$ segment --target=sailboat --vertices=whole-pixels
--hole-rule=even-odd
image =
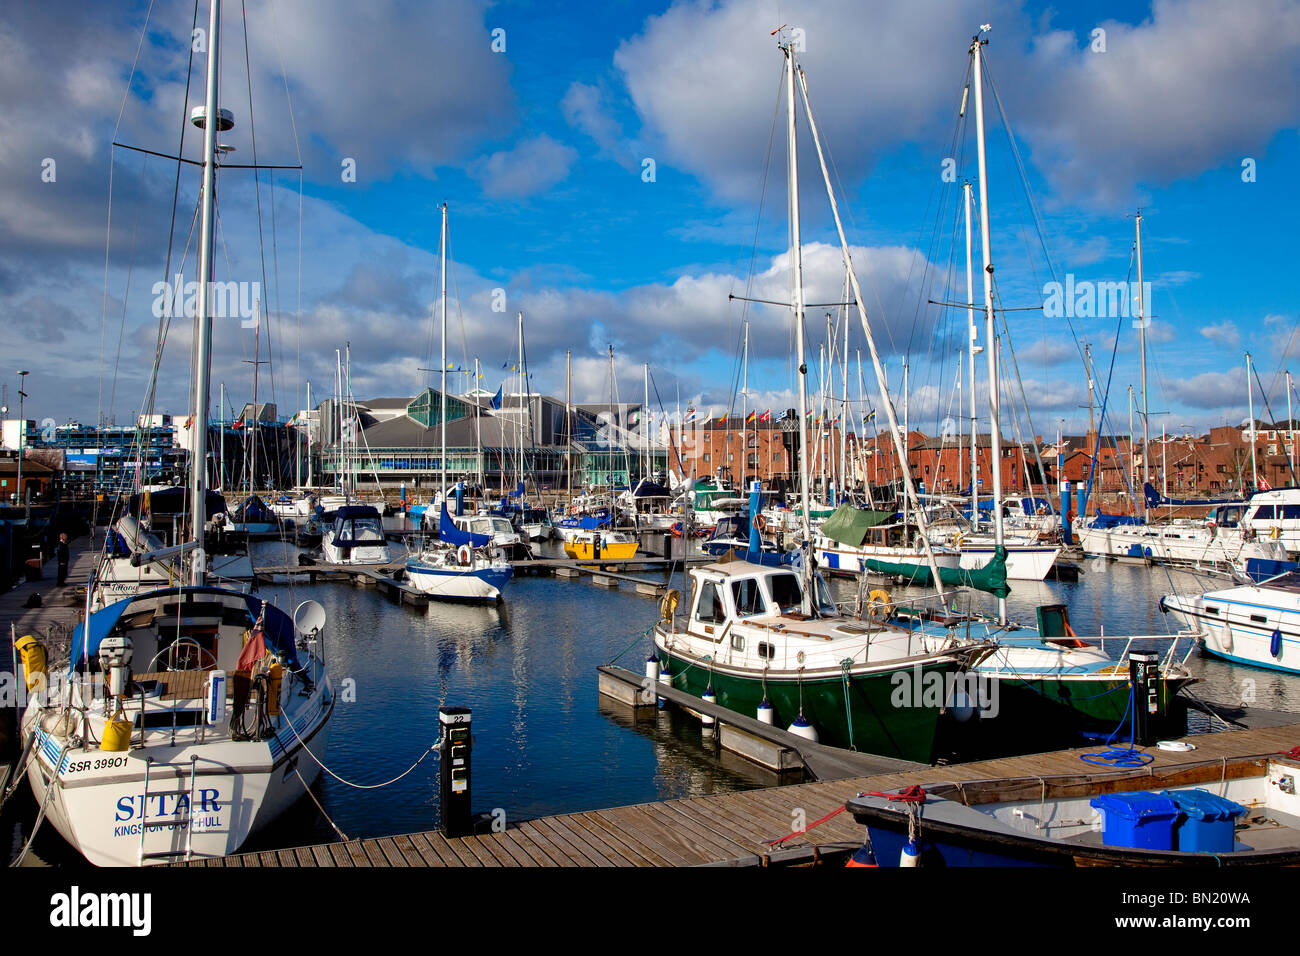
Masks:
[[[512,575],[513,568],[490,534],[480,535],[457,527],[448,513],[445,493],[440,504],[440,537],[436,542],[426,541],[417,554],[408,556],[405,565],[405,577],[412,586],[442,600],[494,601],[500,598],[502,588]],[[447,206],[445,202],[442,207],[441,244],[442,303],[441,308],[442,348],[440,402],[441,443],[439,488],[447,489],[446,382],[447,283],[446,278],[447,227]],[[508,526],[509,521],[499,519]]]
[[[865,618],[841,614],[824,580],[813,571],[809,549],[810,486],[806,436],[799,435],[800,525],[804,544],[795,566],[732,560],[690,569],[690,600],[683,615],[676,614],[679,594],[667,596],[653,631],[655,662],[661,680],[700,696],[713,695],[720,705],[785,726],[804,736],[873,753],[927,762],[932,759],[944,699],[923,696],[898,692],[913,682],[937,681],[940,685],[993,650],[988,642],[968,641],[954,633],[943,648],[930,647],[912,628],[885,621],[883,614]],[[803,288],[795,124],[796,78],[795,46],[783,35],[778,44],[785,58],[789,205],[792,243],[792,288],[800,423],[807,418],[803,331]],[[805,112],[820,155],[820,146],[804,89]]]
[[[185,581],[138,593],[93,612],[75,630],[66,670],[41,671],[39,655],[24,656],[30,700],[20,725],[28,754],[27,773],[40,813],[94,865],[123,867],[231,854],[298,800],[318,775],[335,700],[319,642],[326,614],[315,602],[304,602],[293,615],[240,590],[209,584],[203,518],[190,515],[189,539],[158,559],[184,556]],[[212,288],[218,132],[232,127],[234,115],[218,106],[220,0],[211,0],[205,105],[193,109],[191,120],[204,134],[199,280],[201,289]],[[190,464],[189,491],[192,502],[206,500],[212,317],[208,295],[199,296],[192,419],[198,426]]]

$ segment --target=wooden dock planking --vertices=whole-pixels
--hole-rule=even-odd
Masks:
[[[328,866],[571,867],[753,866],[773,862],[813,862],[829,850],[844,852],[861,842],[861,828],[844,812],[776,847],[767,844],[793,831],[797,821],[794,810],[803,809],[806,826],[838,809],[857,792],[889,790],[914,784],[962,783],[995,778],[1015,778],[1018,789],[1032,788],[1037,778],[1068,774],[1103,783],[1108,776],[1133,777],[1134,769],[1090,766],[1078,758],[1104,749],[1099,746],[763,789],[700,796],[523,821],[497,833],[450,839],[435,831],[276,852],[254,853],[201,862],[219,866],[323,865]],[[1299,723],[1188,737],[1198,749],[1188,752],[1145,750],[1154,757],[1151,770],[1186,767],[1189,779],[1211,775],[1217,762],[1280,753],[1300,742]]]

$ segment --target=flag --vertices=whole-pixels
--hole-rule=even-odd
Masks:
[[[754,423],[757,419],[757,414],[756,410],[748,415],[745,421],[746,424]]]
[[[767,409],[759,418],[759,422],[766,422],[770,420],[771,414],[771,410]]]
[[[450,361],[447,365],[447,370],[454,370],[455,368],[454,363]]]
[[[192,415],[187,418],[184,427],[187,431],[192,427],[193,419]]]
[[[727,421],[728,415],[724,413],[717,420],[717,425],[724,425]]]
[[[688,407],[687,411],[683,419],[683,422],[690,422],[695,420],[697,413],[693,407]]]
[[[265,603],[263,604],[258,619],[249,633],[249,637],[242,649],[236,664],[236,669],[248,671],[267,653],[264,628]]]
[[[491,401],[491,408],[495,410],[501,408],[503,396],[503,385],[499,387],[498,391]]]
[[[869,422],[874,420],[876,416],[876,412],[874,409],[864,418],[864,422]]]
[[[1271,486],[1266,478],[1261,478],[1259,482],[1259,490],[1267,491],[1271,490]]]

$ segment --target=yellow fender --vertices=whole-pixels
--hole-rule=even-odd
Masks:
[[[964,533],[958,533],[954,540],[954,546],[959,550],[961,549],[964,539]]]
[[[882,622],[888,617],[891,603],[891,597],[888,591],[883,589],[874,589],[870,592],[867,610],[868,616],[871,620]]]
[[[677,589],[670,589],[664,594],[660,604],[661,620],[666,621],[671,621],[680,602],[680,591]]]
[[[48,683],[47,664],[47,654],[45,646],[32,635],[25,635],[17,641],[15,646],[19,653],[25,673],[26,685],[28,692],[43,690]]]

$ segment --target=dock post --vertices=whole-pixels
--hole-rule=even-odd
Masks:
[[[472,835],[470,753],[472,748],[471,725],[472,710],[466,707],[444,706],[439,708],[440,736],[440,806],[444,833],[449,838]]]
[[[1134,741],[1137,746],[1149,747],[1152,743],[1149,725],[1149,716],[1158,712],[1159,707],[1158,684],[1159,678],[1158,655],[1151,652],[1130,652],[1129,656],[1133,719],[1133,731]]]

